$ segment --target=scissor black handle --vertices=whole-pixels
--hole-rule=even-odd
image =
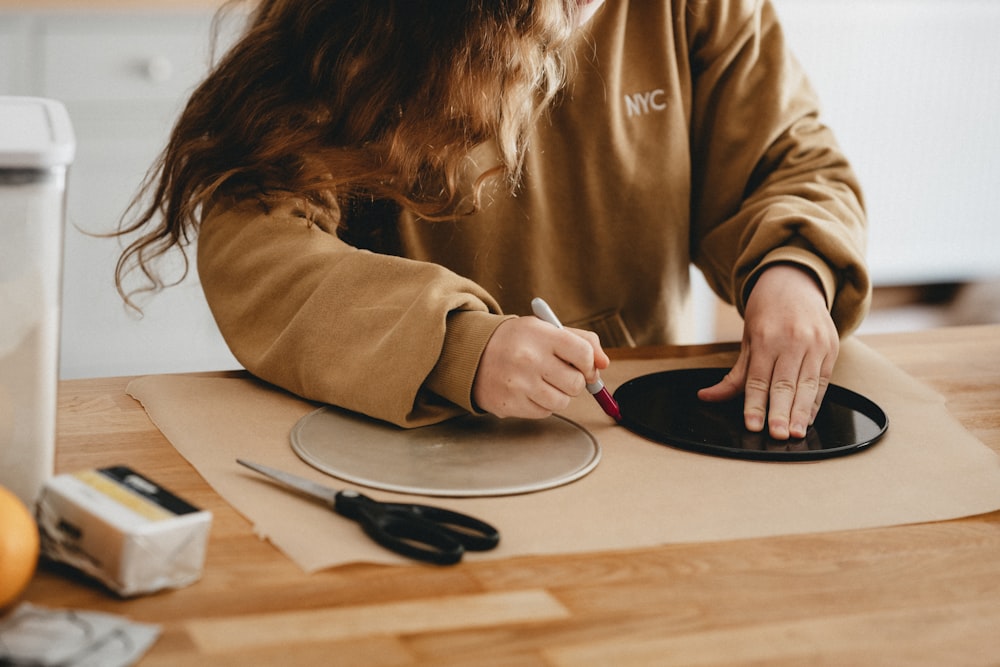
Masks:
[[[354,491],[342,491],[337,494],[334,508],[336,512],[359,523],[367,534],[379,544],[404,556],[438,564],[453,564],[459,562],[466,550],[481,551],[494,548],[499,543],[499,533],[494,527],[473,517],[446,509],[416,504],[382,503]]]

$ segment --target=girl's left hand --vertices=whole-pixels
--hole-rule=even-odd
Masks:
[[[744,330],[739,357],[730,372],[717,384],[699,391],[698,397],[709,402],[729,400],[744,392],[744,419],[747,430],[761,432],[766,424],[773,439],[803,438],[815,418],[827,389],[839,351],[839,335],[828,310],[823,291],[808,270],[789,264],[777,264],[765,270],[759,277],[748,298],[744,316]]]

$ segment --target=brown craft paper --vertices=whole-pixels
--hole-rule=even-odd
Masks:
[[[379,500],[410,500],[441,505],[483,518],[501,529],[501,546],[493,552],[467,554],[469,560],[645,547],[667,543],[711,541],[865,528],[951,519],[1000,510],[1000,457],[972,436],[947,412],[944,400],[859,341],[848,338],[843,345],[833,381],[869,397],[887,411],[890,427],[882,441],[860,454],[815,462],[773,463],[717,458],[679,450],[643,439],[610,421],[588,395],[577,398],[563,415],[587,428],[603,447],[603,459],[592,473],[569,485],[530,494],[489,498],[420,498],[362,489]],[[142,376],[129,384],[128,392],[143,404],[154,423],[221,496],[252,521],[258,534],[272,542],[307,572],[352,562],[411,563],[371,543],[357,525],[297,495],[282,490],[234,462],[237,457],[293,472],[336,488],[350,486],[311,468],[293,453],[288,434],[298,419],[317,407],[252,379],[175,375]],[[603,376],[610,389],[638,375],[676,368],[732,365],[734,352],[679,360],[615,361]]]

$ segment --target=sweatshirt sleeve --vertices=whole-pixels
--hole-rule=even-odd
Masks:
[[[503,318],[495,301],[478,285],[434,264],[374,253],[351,246],[320,225],[311,223],[293,201],[266,210],[253,201],[214,206],[203,219],[198,238],[198,270],[204,293],[221,332],[237,359],[254,375],[305,398],[339,406],[406,427],[434,423],[472,409],[471,388],[482,349]]]
[[[776,262],[794,263],[813,272],[823,288],[835,323],[842,336],[857,327],[867,311],[870,299],[870,282],[864,258],[867,226],[860,185],[831,132],[819,119],[820,105],[802,69],[788,49],[770,0],[724,0],[710,3],[692,3],[688,34],[692,85],[691,133],[692,153],[692,256],[715,291],[743,311],[748,293],[760,271]]]

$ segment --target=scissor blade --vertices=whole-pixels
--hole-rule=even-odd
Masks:
[[[270,478],[288,487],[333,506],[337,495],[338,491],[299,476],[266,466],[237,458],[238,463]]]

